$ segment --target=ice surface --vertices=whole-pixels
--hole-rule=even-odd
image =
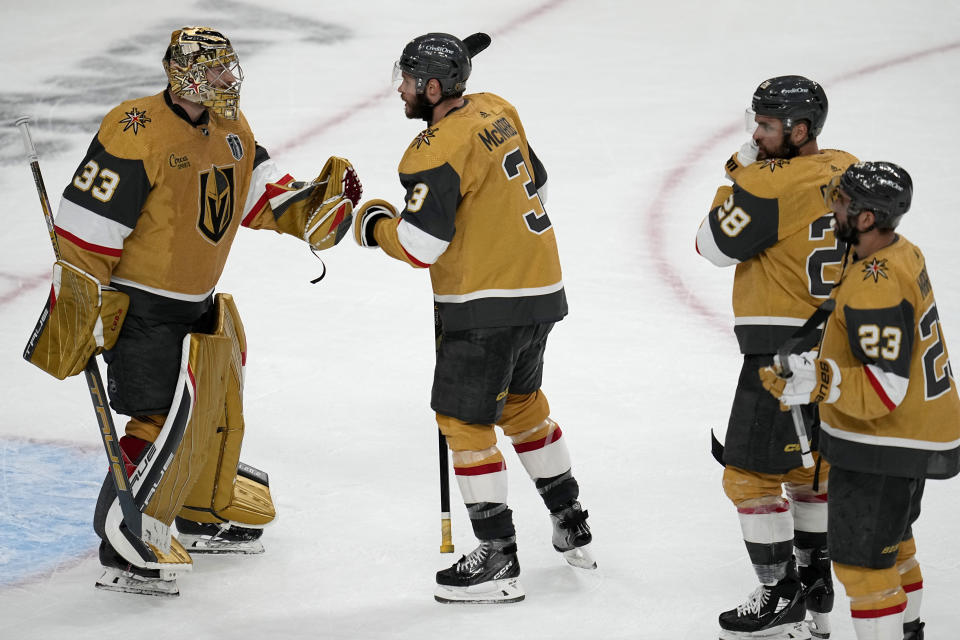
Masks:
[[[51,255],[32,180],[12,128],[0,129],[0,183],[7,211],[0,246],[0,375],[5,397],[0,425],[0,616],[3,638],[127,638],[138,627],[146,637],[243,638],[589,638],[714,639],[717,613],[740,602],[755,586],[736,518],[720,487],[720,469],[709,455],[709,428],[724,429],[739,366],[729,301],[732,274],[697,257],[693,237],[719,183],[724,160],[743,143],[742,113],[756,84],[771,76],[798,72],[823,82],[832,104],[821,145],[902,164],[913,174],[917,194],[901,231],[925,251],[949,346],[960,350],[960,302],[956,245],[960,225],[955,206],[960,6],[937,1],[667,2],[489,0],[485,3],[362,1],[350,3],[291,0],[139,3],[39,1],[6,5],[0,33],[6,49],[0,117],[6,124],[22,111],[33,115],[43,171],[54,206],[105,112],[120,100],[162,89],[161,56],[172,28],[191,23],[215,24],[233,37],[246,73],[241,104],[261,144],[296,178],[310,179],[332,153],[354,161],[368,196],[401,201],[395,165],[420,125],[405,120],[389,82],[393,62],[408,39],[425,31],[489,32],[494,43],[477,58],[469,89],[501,94],[517,105],[531,141],[550,173],[549,214],[557,230],[571,312],[550,338],[544,387],[570,446],[602,574],[578,576],[550,546],[550,521],[515,456],[507,454],[526,600],[518,605],[479,608],[440,606],[432,600],[433,572],[475,546],[455,487],[452,525],[458,556],[440,556],[435,425],[428,403],[433,358],[430,286],[427,275],[346,241],[326,254],[327,278],[311,286],[321,267],[301,243],[275,234],[240,232],[219,290],[235,294],[249,339],[244,460],[268,471],[281,518],[265,535],[266,554],[252,558],[198,557],[194,573],[180,579],[181,597],[171,603],[96,591],[98,567],[89,521],[102,471],[96,423],[80,380],[56,381],[23,362],[20,354],[45,298]],[[923,613],[933,637],[948,637],[957,626],[960,561],[955,482],[930,482],[916,533],[926,588]],[[12,571],[25,545],[9,532],[32,537],[53,561],[25,577]],[[833,632],[838,640],[854,637],[841,588]],[[32,477],[23,443],[48,443],[60,453],[39,453]],[[43,461],[83,451],[67,474]]]

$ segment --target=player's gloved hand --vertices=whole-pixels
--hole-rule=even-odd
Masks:
[[[330,157],[314,183],[315,189],[306,207],[306,215],[303,237],[315,251],[324,250],[337,244],[349,230],[352,220],[352,211],[362,196],[362,186],[354,169],[347,159],[336,157]]]
[[[742,145],[741,149],[735,155],[736,161],[742,166],[747,166],[757,161],[757,159],[759,148],[756,142],[752,139]]]
[[[378,244],[373,234],[374,226],[378,220],[386,218],[394,218],[398,216],[397,211],[393,205],[383,199],[373,199],[360,206],[354,218],[354,236],[357,243],[363,247],[376,248]]]
[[[779,355],[775,356],[773,366],[760,368],[759,375],[763,386],[775,397],[779,399],[782,405],[791,406],[822,402],[829,403],[835,402],[840,396],[841,375],[838,366],[831,358],[818,358],[816,352],[807,352],[802,354],[789,354],[786,368],[781,361]],[[789,377],[784,377],[787,371],[791,372]]]

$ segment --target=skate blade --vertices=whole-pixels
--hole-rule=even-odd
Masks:
[[[582,547],[578,547],[567,551],[562,552],[563,557],[571,566],[582,569],[591,570],[597,569],[597,563],[593,558],[590,549],[590,543]]]
[[[142,578],[114,568],[106,568],[103,574],[94,585],[99,589],[110,591],[168,598],[180,596],[176,579]]]
[[[231,541],[215,539],[209,537],[186,534],[179,534],[177,538],[190,554],[230,554],[251,555],[264,553],[265,548],[260,540],[246,541]]]
[[[720,635],[720,640],[754,640],[758,639],[769,640],[811,640],[811,635],[804,622],[798,622],[796,623],[791,623],[753,632],[741,632],[721,630]]]
[[[819,640],[825,640],[830,638],[831,630],[828,613],[821,613],[810,611],[811,619],[806,622],[808,628],[812,637]]]
[[[434,595],[436,602],[448,604],[489,604],[510,603],[522,601],[526,596],[518,578],[506,578],[508,579],[495,580],[468,587],[458,587],[443,585],[437,585]]]

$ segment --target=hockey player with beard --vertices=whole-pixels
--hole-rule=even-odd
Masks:
[[[829,542],[836,575],[846,588],[857,640],[922,640],[924,624],[919,619],[923,582],[911,526],[919,517],[926,478],[950,478],[960,473],[960,402],[929,276],[922,251],[895,230],[912,201],[913,182],[905,170],[890,162],[865,162],[852,165],[826,192],[836,221],[836,235],[850,246],[852,255],[832,295],[837,304],[825,327],[819,352],[788,355],[791,377],[783,379],[780,359],[759,372],[765,387],[786,406],[819,403],[821,418],[821,453],[830,464]]]
[[[507,502],[507,478],[505,460],[497,446],[495,424],[503,428],[551,514],[554,547],[574,566],[593,570],[596,566],[588,551],[591,533],[578,499],[579,490],[561,428],[550,416],[548,401],[540,388],[547,338],[555,323],[566,315],[567,307],[554,231],[543,206],[547,173],[529,145],[515,107],[489,92],[464,95],[473,55],[486,48],[491,38],[482,32],[461,40],[449,34],[429,33],[408,42],[395,66],[394,76],[408,119],[423,119],[429,126],[412,141],[400,163],[399,174],[407,193],[401,214],[385,200],[370,200],[359,208],[354,225],[356,241],[416,267],[429,269],[442,330],[439,340],[431,403],[452,454],[454,470],[479,546],[452,566],[437,573],[435,597],[440,602],[511,602],[523,599],[514,524]]]
[[[141,539],[126,526],[110,476],[103,484],[94,519],[104,572],[96,586],[106,589],[163,596],[179,594],[175,576],[191,568],[190,553],[262,552],[259,536],[276,515],[265,473],[238,462],[244,429],[242,399],[246,341],[236,305],[228,294],[213,294],[236,233],[241,226],[292,234],[317,251],[335,245],[349,230],[362,188],[349,161],[332,156],[315,182],[299,182],[279,171],[263,147],[257,144],[238,103],[243,74],[230,40],[213,28],[190,26],[174,31],[162,63],[170,84],[158,94],[126,101],[108,113],[62,197],[54,225],[62,259],[56,263],[49,312],[43,315],[24,357],[60,379],[81,372],[90,357],[102,352],[108,366],[107,385],[112,409],[130,417],[120,444],[135,505],[154,529]],[[174,520],[179,538],[171,537]]]
[[[803,622],[806,610],[811,612],[810,630],[818,638],[828,638],[833,592],[827,543],[827,466],[803,467],[794,423],[762,387],[758,368],[772,364],[774,354],[828,295],[839,273],[842,250],[831,231],[829,210],[823,202],[823,189],[857,159],[843,151],[819,149],[817,138],[827,118],[828,101],[819,84],[801,76],[781,76],[764,81],[755,91],[746,121],[753,138],[726,162],[725,170],[733,186],[720,186],[696,237],[697,252],[717,266],[736,266],[733,285],[734,329],[744,359],[723,445],[723,488],[737,510],[745,544],[760,584],[744,603],[719,615],[722,639],[807,637]],[[809,434],[815,425],[815,409],[804,405],[802,415]]]

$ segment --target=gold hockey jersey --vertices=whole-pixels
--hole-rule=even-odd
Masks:
[[[909,477],[950,477],[960,472],[960,402],[933,293],[921,250],[900,235],[893,244],[848,266],[834,292],[836,309],[826,323],[820,355],[834,360],[841,371],[840,396],[833,404],[821,404],[821,450],[829,463],[853,470]]]
[[[131,301],[131,313],[142,312],[147,305],[137,306],[137,300],[143,297],[190,304],[207,300],[219,279],[237,229],[242,225],[278,230],[277,213],[270,208],[269,199],[294,188],[291,177],[279,173],[264,149],[258,146],[243,115],[233,122],[206,111],[198,122],[191,123],[165,92],[156,95],[127,101],[108,113],[62,198],[55,223],[63,258],[104,282],[135,294]]]
[[[482,93],[465,96],[465,104],[422,132],[412,142],[399,164],[400,180],[406,190],[405,205],[400,218],[379,221],[373,233],[379,245],[391,256],[430,271],[435,299],[445,330],[500,326],[519,326],[560,320],[568,312],[554,230],[543,204],[547,173],[529,146],[515,107],[494,94]]]
[[[831,225],[832,215],[823,200],[823,191],[832,178],[840,174],[857,159],[849,153],[836,150],[824,150],[817,154],[784,159],[771,159],[740,167],[731,157],[725,167],[734,184],[718,189],[709,213],[701,224],[696,237],[696,251],[719,267],[736,265],[732,297],[735,319],[735,330],[742,354],[771,354],[800,327],[827,296],[838,277],[844,249],[834,236]]]

